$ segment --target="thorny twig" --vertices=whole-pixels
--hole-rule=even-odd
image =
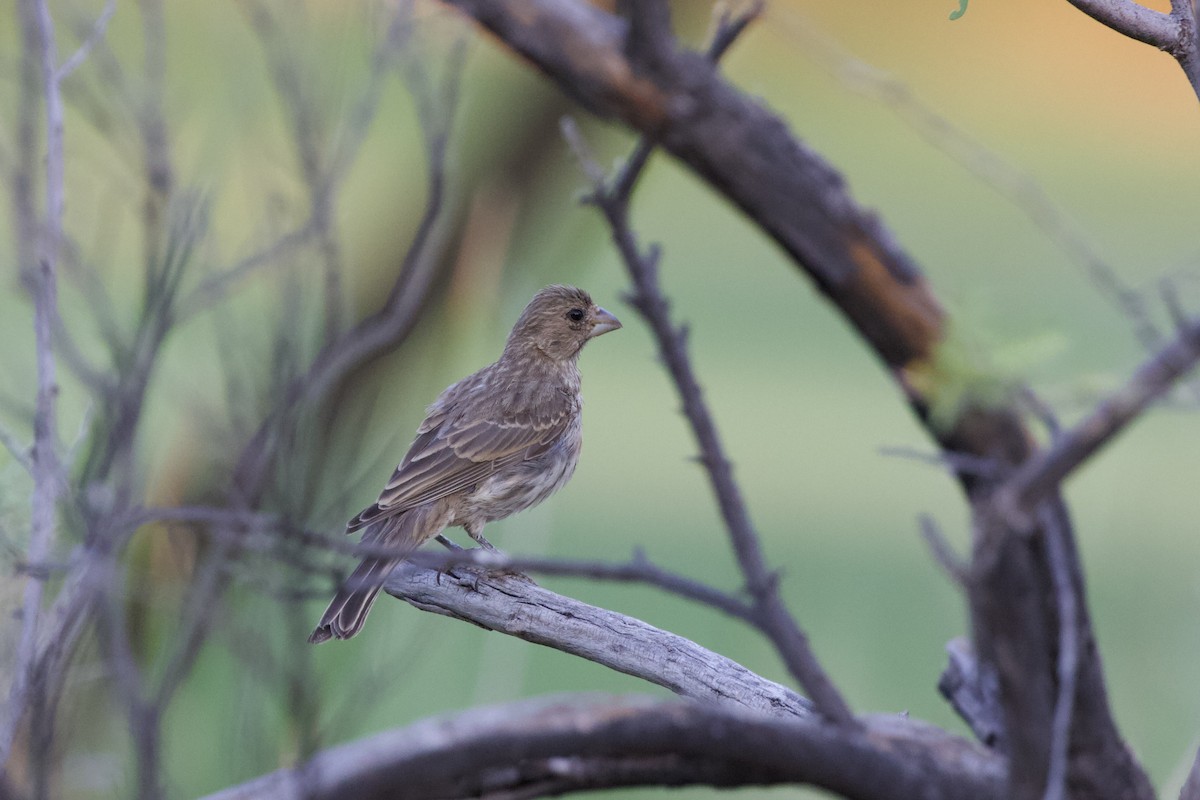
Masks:
[[[775,645],[786,664],[825,717],[840,724],[855,725],[854,715],[818,662],[803,632],[782,602],[778,592],[777,577],[767,567],[760,544],[711,415],[705,403],[687,351],[685,329],[671,322],[668,303],[660,288],[657,275],[658,248],[643,253],[628,222],[628,199],[654,144],[643,138],[616,177],[607,180],[571,119],[563,119],[563,132],[592,184],[592,192],[587,199],[606,216],[615,243],[634,285],[630,300],[649,325],[657,341],[661,355],[681,397],[683,407],[701,451],[700,461],[705,467],[749,591],[755,601],[755,624]],[[647,49],[663,45],[654,42],[671,36],[659,4],[631,4],[631,41]],[[735,35],[762,10],[756,3],[736,20],[727,18],[718,26],[710,52],[714,59],[724,52]]]
[[[923,513],[918,520],[922,536],[935,560],[949,578],[961,589],[968,589],[969,583],[970,564],[957,553],[946,538],[933,518]]]

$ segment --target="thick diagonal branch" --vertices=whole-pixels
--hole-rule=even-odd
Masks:
[[[774,715],[807,718],[814,717],[810,702],[785,687],[756,675],[740,665],[689,640],[626,615],[552,592],[519,575],[467,572],[460,580],[432,569],[408,565],[396,571],[385,586],[387,592],[423,610],[438,613],[568,653],[667,688],[681,696]]]

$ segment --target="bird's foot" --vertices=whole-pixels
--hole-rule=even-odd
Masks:
[[[492,573],[484,567],[457,565],[448,569],[445,574],[452,579],[460,586],[474,592],[480,592],[479,586],[481,579],[488,577]]]

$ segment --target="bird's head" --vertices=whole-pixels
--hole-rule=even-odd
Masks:
[[[505,349],[506,353],[528,352],[530,348],[555,361],[564,361],[576,357],[586,342],[595,337],[622,327],[616,316],[594,304],[589,294],[578,288],[561,285],[551,285],[538,292],[525,308],[510,334]]]

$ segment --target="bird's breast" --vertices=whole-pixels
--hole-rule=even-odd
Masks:
[[[577,420],[544,454],[504,468],[481,481],[465,500],[469,517],[484,523],[501,519],[541,503],[568,482],[575,470],[581,449],[580,427]]]

